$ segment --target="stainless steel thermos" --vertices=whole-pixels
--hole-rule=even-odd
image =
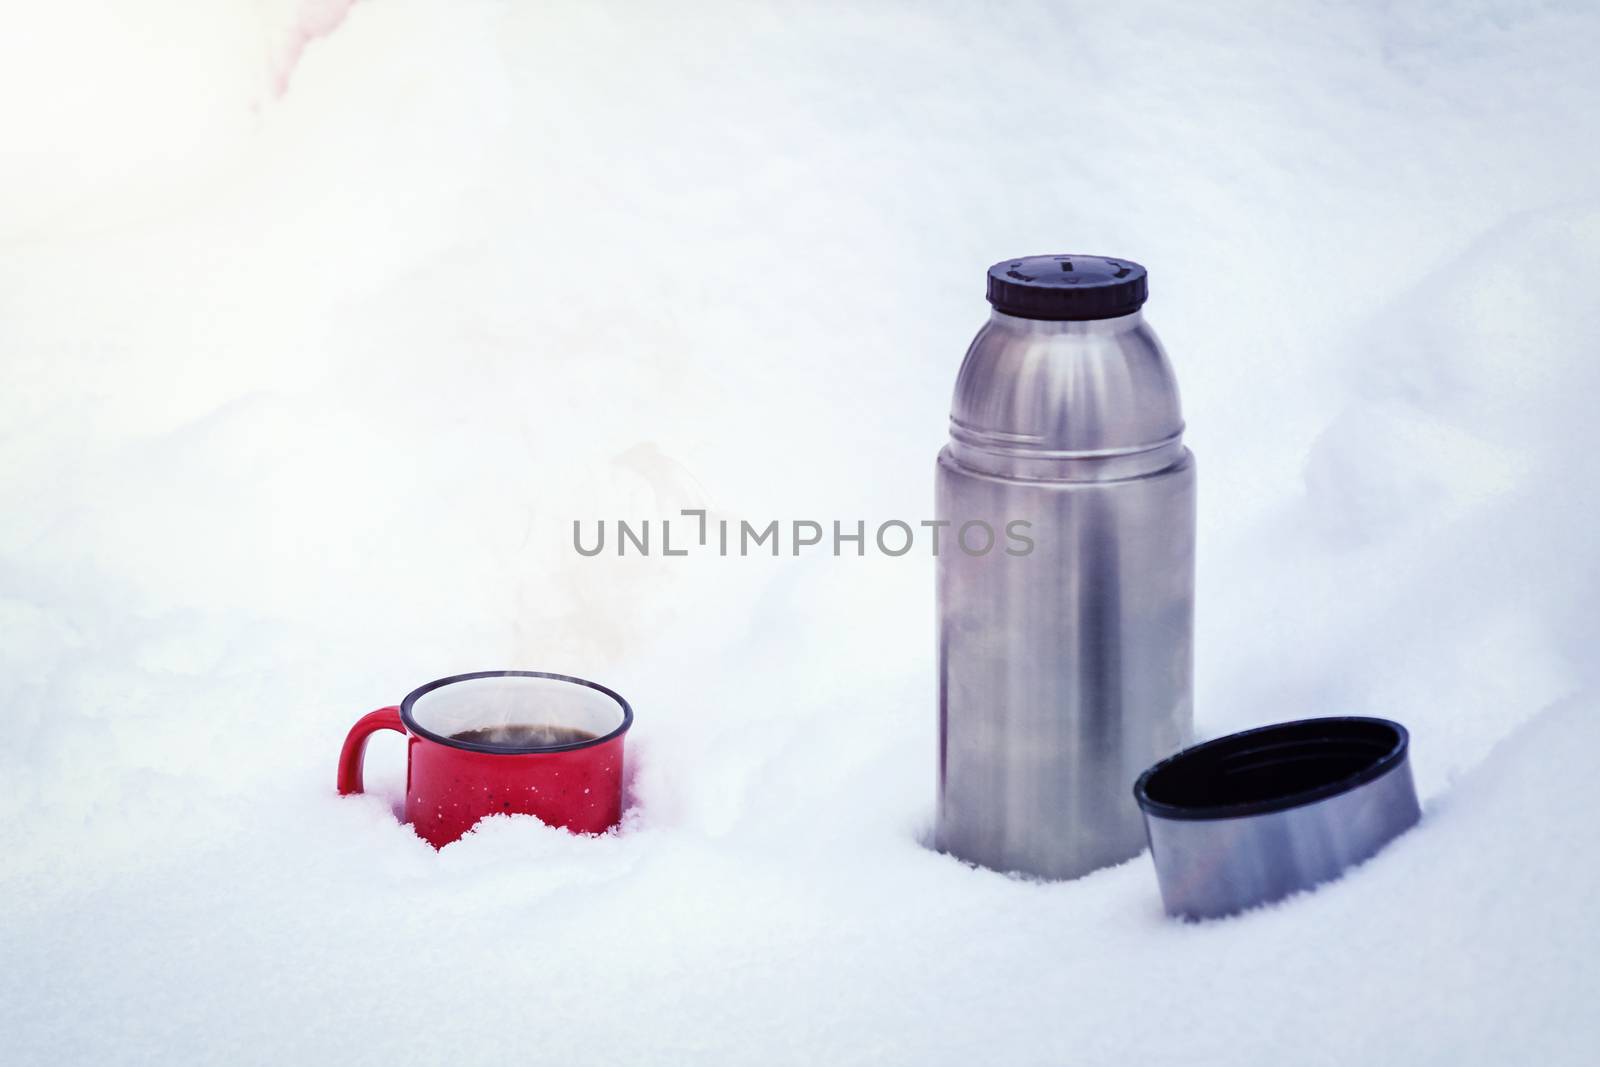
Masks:
[[[1003,261],[988,271],[989,320],[974,338],[957,377],[947,445],[937,459],[937,519],[949,522],[937,560],[940,732],[936,846],[985,867],[1049,878],[1071,878],[1138,855],[1147,840],[1131,787],[1144,769],[1188,744],[1192,731],[1192,646],[1195,540],[1195,464],[1185,445],[1177,384],[1164,351],[1141,311],[1148,291],[1145,268],[1127,260],[1087,255],[1047,255]]]

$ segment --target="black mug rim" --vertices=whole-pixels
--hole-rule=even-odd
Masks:
[[[580,677],[548,672],[517,670],[492,670],[467,673],[441,678],[421,686],[409,693],[400,704],[400,716],[407,730],[429,741],[457,749],[492,755],[522,755],[556,753],[580,750],[605,744],[623,735],[633,724],[633,712],[628,701],[609,687]],[[469,680],[502,677],[530,677],[574,684],[598,691],[616,702],[622,710],[622,721],[616,728],[602,736],[583,741],[559,745],[541,746],[495,746],[462,741],[442,736],[419,725],[411,712],[415,701],[430,692],[448,685]]]
[[[1240,818],[1286,811],[1308,806],[1354,790],[1381,778],[1407,759],[1409,733],[1401,723],[1377,717],[1343,716],[1292,720],[1249,729],[1194,745],[1154,764],[1140,775],[1132,790],[1139,806],[1147,816],[1171,820],[1194,821]],[[1179,764],[1220,757],[1272,739],[1270,735],[1279,734],[1307,745],[1346,743],[1359,733],[1369,738],[1373,726],[1389,732],[1390,746],[1359,770],[1330,782],[1243,803],[1202,805],[1175,803],[1153,799],[1147,790],[1153,778]]]

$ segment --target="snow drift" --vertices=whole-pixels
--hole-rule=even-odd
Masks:
[[[1584,1062],[1599,1036],[1588,1000],[1600,944],[1589,898],[1600,855],[1581,791],[1597,741],[1594,395],[1600,246],[1593,48],[1600,17],[1580,5],[1333,8],[1019,5],[810,12],[768,7],[410,3],[155,7],[140,27],[93,3],[11,14],[0,213],[0,677],[0,819],[0,1028],[9,1061],[520,1059],[535,1062],[1282,1062]],[[955,368],[983,314],[982,269],[1003,256],[1060,249],[1127,255],[1151,267],[1151,315],[1177,367],[1202,484],[1197,714],[1203,735],[1311,714],[1379,714],[1407,723],[1426,814],[1420,827],[1334,887],[1225,922],[1185,927],[1164,921],[1147,859],[1054,886],[973,870],[924,849],[933,774],[932,567],[929,558],[583,558],[570,548],[571,520],[662,518],[688,506],[735,518],[923,519]],[[558,670],[605,680],[634,703],[632,812],[618,835],[579,840],[525,820],[498,819],[437,854],[396,822],[401,745],[375,740],[364,799],[332,795],[337,746],[353,718],[436,676],[500,666]]]

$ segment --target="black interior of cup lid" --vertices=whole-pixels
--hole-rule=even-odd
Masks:
[[[1380,776],[1404,758],[1407,741],[1405,727],[1385,719],[1348,717],[1303,720],[1246,731],[1198,745],[1150,768],[1135,785],[1135,795],[1143,810],[1163,818],[1196,819],[1239,817],[1283,810],[1342,793]]]

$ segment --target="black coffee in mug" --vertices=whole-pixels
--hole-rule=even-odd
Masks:
[[[549,724],[505,724],[466,730],[450,735],[451,740],[485,746],[515,748],[538,748],[562,746],[594,740],[598,735],[593,732],[573,727]]]

